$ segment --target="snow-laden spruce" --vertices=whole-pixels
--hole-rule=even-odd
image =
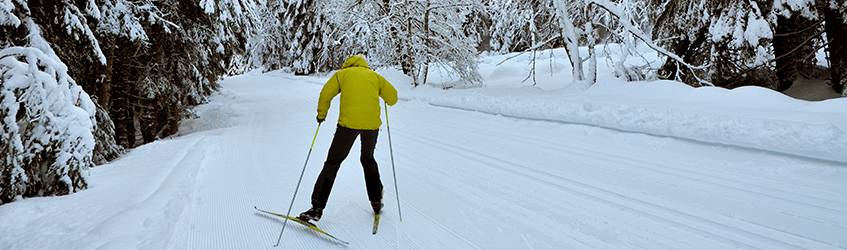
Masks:
[[[120,155],[123,147],[131,147],[176,133],[179,120],[188,114],[188,107],[202,102],[215,89],[219,76],[242,70],[249,46],[244,41],[255,34],[256,12],[264,2],[249,0],[215,0],[199,2],[127,0],[42,1],[37,2],[0,0],[0,47],[3,51],[3,114],[6,119],[3,124],[3,163],[0,175],[0,189],[4,203],[21,195],[25,197],[69,193],[85,187],[84,170],[95,163],[104,163]],[[85,110],[87,123],[76,116],[73,107]],[[142,135],[143,141],[135,141],[138,134]],[[83,89],[92,95],[91,100]]]
[[[95,107],[88,95],[68,74],[68,68],[56,55],[47,41],[42,38],[40,29],[31,18],[23,18],[23,23],[29,32],[30,47],[10,47],[0,50],[0,116],[3,120],[0,147],[2,154],[0,169],[0,203],[9,202],[21,196],[35,196],[68,194],[87,187],[86,177],[88,169],[92,166],[92,152],[94,148],[94,137],[92,133],[95,125]]]

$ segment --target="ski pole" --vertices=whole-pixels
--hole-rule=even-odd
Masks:
[[[292,209],[302,180],[309,160],[311,154],[318,134],[322,123],[319,123],[312,141],[302,170],[289,207],[284,222],[283,226],[279,234],[278,239],[274,247],[278,247],[281,241],[282,236],[286,227],[290,213]]]
[[[394,182],[395,192],[395,196],[397,200],[398,212],[399,217],[401,222],[402,222],[402,213],[400,208],[399,189],[398,189],[396,173],[394,157],[393,152],[393,147],[392,145],[390,129],[388,113],[388,106],[386,102],[385,104],[386,126],[389,140],[389,144],[390,154],[392,166],[392,170]]]

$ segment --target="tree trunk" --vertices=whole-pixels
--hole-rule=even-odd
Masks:
[[[825,30],[828,41],[828,51],[830,63],[831,84],[833,89],[839,93],[845,93],[844,91],[847,86],[847,25],[843,16],[836,10],[829,8],[823,8],[825,23]]]
[[[424,40],[424,45],[427,51],[426,51],[423,64],[423,69],[420,77],[421,81],[418,83],[425,86],[427,83],[428,74],[430,61],[430,57],[432,54],[431,50],[432,46],[430,44],[430,38],[431,34],[429,22],[431,10],[430,12],[431,3],[430,0],[426,0],[425,9],[423,20],[423,28],[425,33]]]
[[[585,25],[585,30],[587,38],[588,53],[589,53],[588,67],[586,70],[586,76],[587,86],[593,85],[596,81],[597,77],[597,58],[595,48],[596,42],[595,31],[594,33],[593,23],[587,22]]]
[[[814,66],[814,55],[814,45],[809,38],[817,33],[818,29],[813,27],[816,23],[799,14],[795,14],[790,17],[778,16],[776,31],[773,41],[774,51],[776,59],[776,72],[778,79],[776,90],[783,91],[789,89],[798,78],[802,77],[802,73],[806,72]]]
[[[567,3],[560,0],[555,0],[554,4],[558,18],[559,27],[565,42],[565,49],[568,55],[572,65],[574,82],[577,82],[585,80],[581,57],[579,52],[578,37],[576,29],[574,26],[572,18],[569,13]]]
[[[98,89],[98,101],[103,110],[107,110],[107,111],[111,109],[111,100],[113,69],[114,64],[113,59],[115,58],[114,54],[114,50],[115,44],[112,40],[107,38],[106,45],[104,53],[107,59],[107,63],[104,70],[103,76]]]

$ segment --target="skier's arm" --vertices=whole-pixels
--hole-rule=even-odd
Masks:
[[[397,103],[398,98],[397,95],[398,94],[396,89],[385,79],[381,76],[377,74],[378,77],[381,83],[380,91],[380,95],[386,103],[387,104],[392,106]]]
[[[317,117],[320,119],[325,119],[327,115],[329,109],[333,98],[340,93],[340,89],[339,82],[338,73],[335,73],[325,84],[322,89],[319,97],[318,104],[318,113]]]

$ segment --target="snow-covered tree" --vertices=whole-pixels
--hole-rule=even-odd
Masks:
[[[84,171],[96,161],[100,163],[116,158],[122,150],[118,144],[130,147],[175,133],[179,120],[187,114],[188,108],[201,102],[216,88],[219,77],[243,70],[249,57],[248,38],[257,35],[258,11],[265,2],[260,0],[159,1],[153,0],[83,0],[79,1],[0,1],[0,72],[1,77],[0,114],[4,119],[0,147],[4,163],[0,169],[0,196],[5,203],[19,196],[53,195],[73,192],[85,187]],[[135,141],[139,133],[144,141]]]
[[[843,5],[839,1],[791,0],[761,1],[744,0],[722,1],[688,0],[681,1],[655,0],[650,5],[656,15],[654,37],[663,39],[663,45],[690,63],[709,65],[708,69],[704,72],[681,77],[678,75],[686,72],[679,70],[675,61],[668,60],[659,72],[661,77],[681,79],[692,84],[692,76],[700,75],[719,86],[730,87],[755,84],[782,90],[786,90],[801,72],[807,72],[815,63],[814,53],[823,46],[827,46],[833,51],[837,51],[840,44],[822,40],[824,13],[840,13],[829,16],[835,17],[832,22],[827,22],[835,25],[832,33],[838,36],[836,31],[844,27],[843,18]],[[834,69],[833,75],[838,75]],[[832,86],[837,89],[837,83]]]
[[[611,2],[603,1],[603,6],[611,6],[615,10],[622,9],[615,13],[596,6],[597,1],[510,0],[492,0],[487,4],[492,20],[491,38],[492,47],[504,51],[533,51],[533,69],[535,64],[535,51],[542,48],[565,47],[566,56],[573,67],[574,82],[588,86],[595,82],[597,59],[595,47],[599,42],[620,44],[625,56],[635,52],[636,36],[625,27],[633,27],[640,33],[644,33],[639,29],[645,26],[644,0],[622,0]],[[625,58],[606,58],[616,63],[616,74],[633,80],[644,80],[647,74],[640,68],[636,69],[624,65]],[[580,51],[579,46],[589,47],[587,54]],[[529,77],[534,77],[534,72],[531,72]]]
[[[565,46],[565,50],[571,63],[573,76],[573,80],[576,82],[583,82],[587,80],[583,68],[583,61],[579,49],[579,40],[581,33],[574,24],[573,17],[570,13],[570,8],[577,6],[577,2],[569,2],[553,0],[558,26],[561,30],[562,37],[564,40]]]
[[[0,168],[0,203],[9,202],[21,196],[35,196],[68,194],[87,187],[86,177],[88,169],[92,166],[92,152],[94,148],[95,106],[87,94],[69,75],[67,66],[60,60],[50,44],[43,38],[41,29],[31,16],[30,7],[24,2],[17,2],[13,5],[5,5],[0,13],[0,20],[4,20],[0,29],[5,32],[20,32],[26,34],[26,40],[5,35],[2,42],[3,48],[0,52],[0,116],[3,120],[0,147],[3,156]],[[96,41],[91,41],[90,31],[84,23],[80,11],[73,6],[65,6],[66,13],[63,19],[71,34],[83,34],[86,40],[96,45]],[[100,50],[94,49],[93,54],[98,55]]]
[[[444,87],[466,87],[477,86],[481,84],[476,61],[478,57],[476,47],[478,43],[472,29],[466,28],[472,14],[480,5],[469,2],[459,2],[438,0],[422,1],[378,0],[348,0],[335,2],[321,2],[319,15],[326,17],[330,24],[321,27],[330,27],[325,42],[323,49],[322,55],[327,55],[327,62],[333,62],[334,66],[351,54],[360,53],[367,54],[372,63],[384,65],[399,65],[404,72],[413,78],[415,85],[425,84],[431,64],[454,73],[458,76],[458,80]]]
[[[261,6],[257,11],[259,16],[255,35],[249,38],[252,50],[251,49],[252,58],[251,67],[269,70],[275,70],[283,68],[286,63],[287,53],[287,44],[284,43],[288,30],[284,28],[283,23],[285,2],[282,0],[268,0],[265,5]]]
[[[502,52],[516,52],[530,50],[534,47],[541,48],[552,48],[559,44],[554,43],[560,36],[561,30],[558,26],[558,21],[551,1],[543,0],[491,0],[486,7],[486,11],[488,12],[492,23],[490,28],[491,38],[490,44],[493,49]],[[547,41],[542,45],[538,44]]]
[[[289,60],[292,70],[297,74],[309,74],[321,71],[328,70],[328,45],[331,27],[323,11],[318,8],[322,1],[318,0],[292,0],[285,3],[284,8],[286,12],[283,16],[282,26],[287,31],[285,38],[281,42],[288,47],[285,53],[286,59]]]
[[[478,71],[476,47],[478,43],[475,39],[475,35],[468,32],[464,28],[475,8],[481,8],[481,6],[472,2],[433,0],[425,1],[389,1],[388,4],[392,6],[389,12],[390,16],[406,17],[404,18],[388,18],[396,21],[395,26],[399,31],[399,48],[410,55],[404,58],[412,63],[408,63],[412,68],[410,74],[413,78],[415,85],[426,84],[432,65],[451,71],[458,76],[457,81],[443,87],[447,88],[480,86],[481,80]]]
[[[126,147],[131,147],[173,134],[177,130],[179,120],[188,113],[188,108],[205,101],[205,97],[217,87],[218,78],[237,68],[243,69],[249,60],[247,40],[254,33],[258,17],[256,1],[218,0],[194,2],[170,1],[153,1],[148,3],[135,2],[138,11],[133,12],[137,19],[146,20],[142,25],[147,38],[140,41],[129,36],[104,36],[123,51],[135,51],[130,54],[115,54],[110,65],[104,70],[110,81],[110,87],[101,89],[102,96],[111,95],[111,102],[101,102],[108,110],[114,122],[117,142]],[[139,133],[141,141],[136,140]]]

